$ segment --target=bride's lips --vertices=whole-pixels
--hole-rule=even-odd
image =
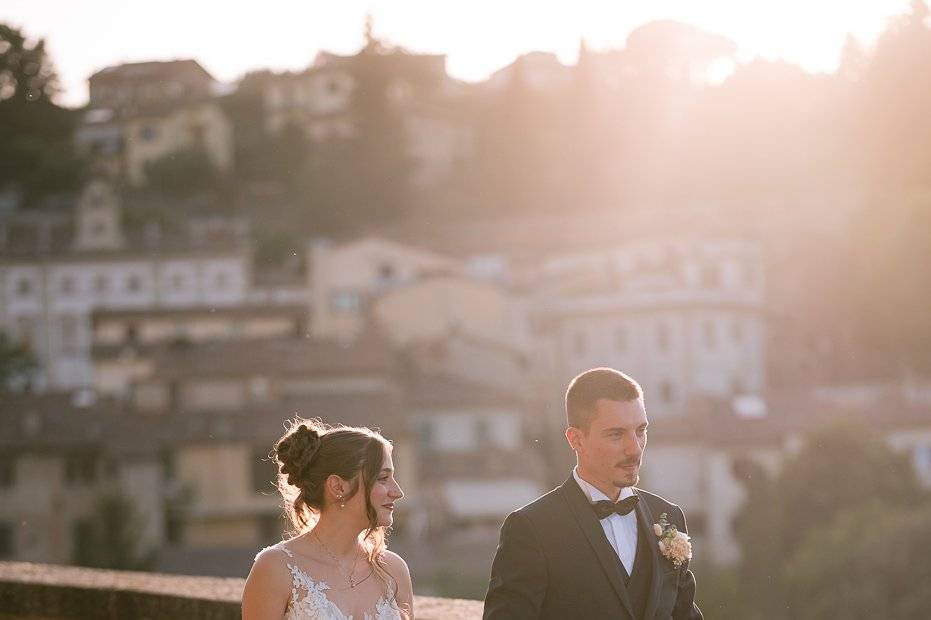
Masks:
[[[393,511],[395,507],[396,506],[392,503],[387,504],[384,505],[382,506],[390,511]]]

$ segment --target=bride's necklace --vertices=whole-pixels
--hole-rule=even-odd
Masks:
[[[320,545],[324,552],[333,560],[336,565],[338,570],[347,581],[351,590],[353,589],[366,580],[372,574],[370,573],[363,578],[357,581],[354,577],[354,572],[358,559],[358,553],[356,553],[351,567],[348,573],[344,570],[342,563],[320,538],[315,529],[310,532]]]

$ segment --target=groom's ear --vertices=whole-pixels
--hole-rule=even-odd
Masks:
[[[573,451],[578,451],[580,448],[583,431],[578,428],[570,426],[565,430],[565,436],[569,444]]]

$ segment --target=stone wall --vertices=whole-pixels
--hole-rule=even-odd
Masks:
[[[240,616],[240,598],[244,583],[243,579],[179,576],[160,574],[90,569],[53,565],[11,562],[0,562],[0,620],[124,619],[143,619],[150,620],[171,619],[238,620]],[[481,617],[482,602],[415,596],[415,609],[418,620],[473,620]]]

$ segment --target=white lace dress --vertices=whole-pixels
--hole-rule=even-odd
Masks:
[[[303,570],[291,562],[286,563],[292,577],[292,588],[284,620],[402,620],[401,612],[393,595],[388,591],[378,600],[372,613],[365,613],[363,618],[356,618],[345,613],[327,597],[326,591],[332,589],[324,581],[315,581]],[[293,552],[279,543],[268,548],[280,550],[290,558],[294,558]]]

